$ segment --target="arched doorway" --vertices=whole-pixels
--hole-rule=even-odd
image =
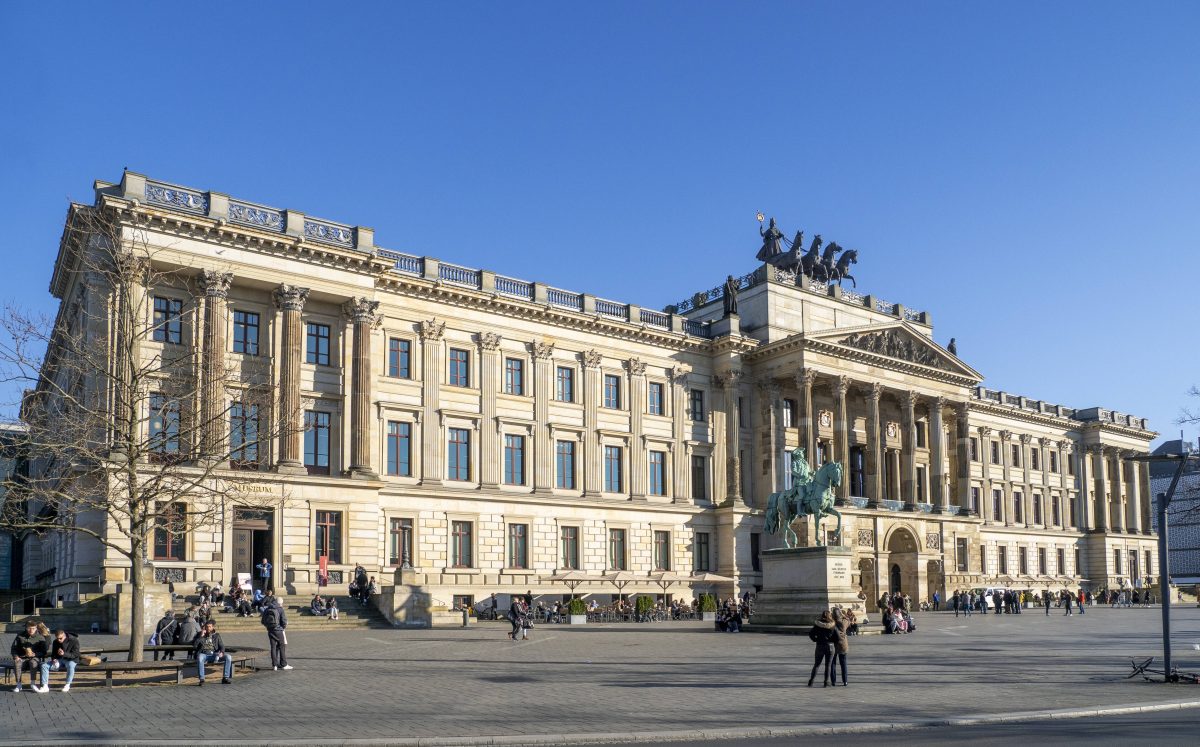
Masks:
[[[861,589],[868,609],[873,609],[878,600],[879,594],[877,587],[875,566],[873,560],[869,558],[864,558],[859,561],[859,584]]]
[[[889,588],[890,593],[905,593],[916,599],[920,598],[918,559],[918,545],[915,535],[907,527],[898,527],[890,536],[887,543],[888,557],[887,561]]]

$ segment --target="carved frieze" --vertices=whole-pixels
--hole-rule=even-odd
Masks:
[[[956,371],[941,355],[909,334],[895,328],[875,332],[855,333],[837,342],[843,345],[879,355],[895,358],[909,362],[949,371]]]
[[[857,545],[864,547],[874,547],[874,531],[871,529],[859,529],[857,532]]]
[[[941,548],[941,537],[939,533],[935,532],[928,532],[926,535],[926,540],[925,544],[927,549],[931,549],[936,550]]]

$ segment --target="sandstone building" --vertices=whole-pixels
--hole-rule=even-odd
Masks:
[[[758,553],[774,541],[762,534],[762,507],[787,478],[785,452],[800,444],[817,463],[836,459],[846,466],[838,502],[865,594],[898,588],[920,598],[960,587],[1002,585],[1020,588],[1141,586],[1155,573],[1146,468],[1122,458],[1146,451],[1154,434],[1143,419],[1096,407],[1076,409],[981,387],[982,375],[934,341],[930,313],[760,266],[739,279],[738,314],[723,315],[720,286],[660,311],[377,247],[372,231],[153,180],[127,171],[119,184],[96,183],[95,199],[146,230],[155,261],[192,269],[190,282],[146,289],[157,315],[144,321],[170,328],[157,345],[194,351],[202,372],[220,364],[270,378],[284,402],[303,409],[305,429],[264,445],[236,471],[264,493],[286,492],[287,502],[270,513],[229,507],[224,528],[155,539],[155,575],[180,581],[223,580],[269,556],[288,592],[313,593],[323,561],[332,584],[344,583],[357,562],[391,585],[393,577],[443,602],[510,591],[565,592],[545,577],[572,568],[599,575],[625,569],[636,577],[623,591],[662,593],[650,574],[710,571],[731,578],[718,592],[752,591],[760,581]],[[124,581],[122,566],[82,535],[47,536],[48,550],[30,550],[22,568],[29,580],[53,566],[54,585],[98,576],[106,586]],[[87,285],[63,246],[50,291],[66,305]],[[236,392],[216,391],[210,404],[236,417]],[[614,585],[589,581],[578,592],[610,595]],[[670,591],[690,595],[692,584],[678,583]]]

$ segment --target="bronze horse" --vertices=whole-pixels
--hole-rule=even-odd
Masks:
[[[856,282],[853,276],[849,272],[850,265],[855,264],[857,260],[857,251],[853,249],[849,249],[844,251],[833,268],[830,274],[830,280],[836,282],[840,285],[843,279],[848,279],[852,281],[852,286],[856,288]]]

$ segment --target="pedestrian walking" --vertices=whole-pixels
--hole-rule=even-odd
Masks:
[[[267,558],[263,558],[261,563],[256,566],[260,587],[265,594],[271,587],[271,578],[273,567]]]
[[[934,591],[932,598],[932,607],[935,612],[940,611],[940,596],[938,591]]]
[[[508,634],[510,640],[518,640],[518,633],[522,631],[522,613],[523,601],[521,597],[514,595],[511,600],[508,616],[512,629]]]
[[[824,664],[824,675],[823,686],[830,686],[830,668],[836,637],[836,632],[832,616],[829,610],[825,610],[809,631],[809,638],[815,643],[814,662],[808,682],[808,686],[812,688],[818,669]]]
[[[847,664],[848,646],[848,630],[850,626],[850,622],[840,609],[833,609],[832,616],[836,638],[834,645],[834,665],[829,678],[836,686],[837,672],[840,666],[842,686],[848,686]]]
[[[277,598],[269,597],[264,603],[260,621],[266,630],[268,637],[273,670],[293,670],[292,666],[288,664],[286,656],[287,642],[286,634],[287,620],[285,611]]]
[[[1043,602],[1045,610],[1045,615],[1048,616],[1050,615],[1050,611],[1052,600],[1052,596],[1051,591],[1047,589],[1043,596]]]

